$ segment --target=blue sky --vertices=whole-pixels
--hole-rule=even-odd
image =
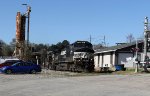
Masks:
[[[77,40],[89,40],[91,34],[92,38],[92,43],[98,44],[102,42],[103,36],[107,37],[106,38],[106,42],[109,46],[114,44],[118,42],[126,42],[126,36],[132,33],[135,38],[141,37],[143,35],[144,27],[144,17],[146,16],[150,17],[150,0],[0,0],[0,39],[8,43],[15,37],[16,27],[16,14],[18,10],[23,13],[26,11],[26,7],[21,5],[21,4],[25,3],[29,4],[32,8],[31,16],[30,29],[30,42],[34,43],[55,44],[60,41],[67,40],[71,42],[71,43]]]

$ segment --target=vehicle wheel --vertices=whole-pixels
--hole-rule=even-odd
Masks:
[[[8,69],[7,71],[6,69],[6,74],[11,74],[12,72],[12,70]]]
[[[34,69],[29,72],[32,74],[36,74],[36,69],[35,71]]]

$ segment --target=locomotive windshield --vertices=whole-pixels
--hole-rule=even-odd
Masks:
[[[87,41],[76,41],[76,42],[72,44],[72,49],[73,47],[74,52],[89,52],[94,53],[93,47],[91,43]]]
[[[73,44],[74,48],[92,48],[92,44],[86,41],[77,41]]]

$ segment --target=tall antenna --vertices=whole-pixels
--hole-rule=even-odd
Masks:
[[[104,46],[106,46],[106,39],[104,34]]]
[[[91,44],[91,40],[92,38],[90,34],[90,42]]]

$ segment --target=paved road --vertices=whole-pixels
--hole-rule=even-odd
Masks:
[[[149,96],[150,94],[150,74],[145,74],[125,75],[106,75],[90,76],[70,77],[62,76],[58,76],[43,74],[30,75],[30,74],[24,75],[26,74],[14,75],[8,75],[0,74],[0,96]]]

